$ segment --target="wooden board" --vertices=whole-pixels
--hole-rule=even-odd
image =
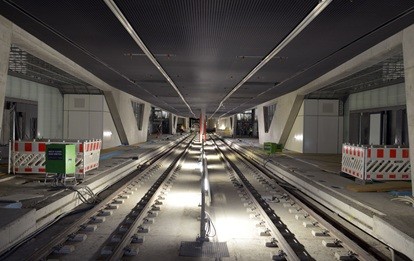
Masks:
[[[346,186],[347,189],[351,191],[358,192],[385,192],[395,190],[411,190],[412,186],[411,182],[399,181],[389,181],[389,182],[370,184],[363,185],[357,184],[351,184]]]

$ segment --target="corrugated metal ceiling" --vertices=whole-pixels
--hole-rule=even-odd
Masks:
[[[162,0],[142,1],[124,0],[115,2],[148,48],[176,84],[191,107],[195,109],[206,107],[208,113],[212,113],[217,107],[221,99],[319,3],[315,0],[311,1],[240,0],[236,1],[204,0]],[[103,1],[64,0],[60,1],[45,0],[39,1],[10,0],[0,2],[0,13],[113,86],[150,102],[169,111],[185,116],[190,116],[188,109],[154,65],[150,62]],[[234,109],[232,113],[239,112],[298,88],[414,22],[413,8],[414,1],[404,0],[391,1],[387,0],[335,0],[315,20],[271,61],[257,73],[229,99],[216,114],[220,115]]]

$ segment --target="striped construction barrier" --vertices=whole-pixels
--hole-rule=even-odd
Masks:
[[[41,173],[46,173],[46,155],[45,157],[46,149],[46,145],[51,143],[56,144],[74,144],[76,149],[76,173],[78,177],[84,177],[87,172],[99,167],[99,160],[102,141],[100,140],[72,141],[27,141],[23,141],[19,140],[19,141],[10,142],[10,148],[12,148],[9,153],[9,172],[23,174]]]
[[[378,146],[373,146],[369,147],[365,146],[358,146],[347,144],[343,144],[342,149],[342,160],[341,171],[362,180],[411,180],[411,170],[409,154],[409,148]]]

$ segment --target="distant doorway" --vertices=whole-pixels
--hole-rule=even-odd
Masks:
[[[37,102],[25,100],[16,99],[8,98],[6,96],[5,103],[3,113],[3,117],[1,137],[1,144],[3,145],[8,144],[9,140],[16,139],[29,140],[37,138],[38,122],[38,106]]]
[[[349,119],[349,141],[351,144],[374,145],[409,145],[408,134],[407,113],[405,107],[391,107],[393,108],[366,110],[362,111],[351,111]]]

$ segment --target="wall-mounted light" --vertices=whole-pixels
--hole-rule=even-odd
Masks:
[[[111,137],[112,136],[112,132],[110,131],[104,131],[103,134],[104,137]]]
[[[299,141],[303,141],[303,134],[296,134],[294,137],[295,140]]]

